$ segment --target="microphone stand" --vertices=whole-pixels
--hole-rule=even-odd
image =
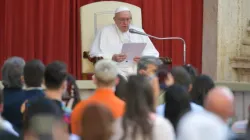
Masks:
[[[138,32],[130,32],[133,33],[143,35],[153,38],[159,40],[181,40],[183,43],[183,58],[184,66],[186,63],[186,43],[184,39],[180,37],[164,37],[164,38],[153,36],[149,34]]]

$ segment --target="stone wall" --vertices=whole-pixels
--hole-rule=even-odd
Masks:
[[[250,76],[249,77],[246,75],[250,75],[250,71],[248,73],[249,68],[246,66],[250,60],[250,45],[243,45],[246,38],[250,37],[250,33],[248,34],[247,30],[250,19],[250,7],[249,9],[250,1],[248,0],[204,0],[204,19],[203,42],[203,73],[208,74],[218,81],[250,81]],[[241,67],[245,64],[244,68]]]

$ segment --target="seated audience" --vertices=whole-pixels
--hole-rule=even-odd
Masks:
[[[56,103],[64,114],[64,121],[68,124],[70,124],[71,109],[67,108],[64,104],[62,100],[62,97],[65,92],[67,89],[67,75],[68,77],[67,69],[66,65],[62,62],[58,61],[51,62],[53,63],[48,64],[45,70],[44,78],[45,82],[46,89],[45,93],[46,97]]]
[[[34,100],[30,100],[28,108],[25,110],[24,114],[24,118],[23,139],[26,140],[33,140],[37,139],[42,140],[67,140],[69,139],[69,135],[67,131],[67,126],[65,122],[63,120],[63,112],[62,112],[60,107],[53,101],[47,98],[38,98]]]
[[[116,64],[110,60],[99,60],[95,65],[93,80],[97,87],[97,88],[93,95],[86,100],[84,100],[77,104],[72,113],[71,123],[72,133],[78,135],[80,135],[82,130],[81,129],[81,120],[83,112],[86,106],[92,103],[100,103],[107,107],[109,109],[110,109],[114,117],[117,118],[123,115],[124,111],[124,101],[115,96],[114,89],[116,85],[118,82],[118,70]]]
[[[153,56],[144,56],[142,57],[141,57],[137,65],[137,73],[141,75],[147,76],[148,79],[151,83],[151,87],[152,85],[154,93],[155,107],[157,104],[157,100],[160,93],[159,83],[158,79],[157,74],[158,67],[162,65],[162,61],[158,58]]]
[[[177,132],[178,136],[177,137],[178,140],[228,140],[228,130],[226,126],[224,124],[223,120],[214,114],[206,111],[201,111],[203,112],[191,112],[186,115],[181,119],[179,125],[178,123]]]
[[[24,89],[24,93],[26,97],[25,96],[26,101],[23,104],[21,110],[21,112],[24,112],[26,103],[29,100],[41,97],[44,97],[45,95],[42,87],[44,76],[45,67],[43,63],[39,60],[36,60],[36,59],[27,62],[24,67],[24,80],[26,88]]]
[[[225,87],[216,87],[212,89],[211,89],[208,94],[206,98],[204,103],[204,107],[209,111],[212,112],[220,117],[221,117],[222,121],[223,119],[225,123],[227,123],[228,119],[234,115],[234,96],[230,89],[229,89]]]
[[[91,104],[87,106],[83,113],[82,118],[82,124],[81,122],[82,128],[82,132],[81,134],[82,140],[109,140],[113,133],[112,125],[114,120],[113,116],[110,110],[104,106],[100,104]]]
[[[13,127],[11,123],[3,118],[1,115],[1,114],[3,111],[4,106],[3,103],[3,94],[1,89],[0,92],[0,140],[14,140],[19,138],[19,135]]]
[[[154,101],[154,95],[153,90],[149,82],[145,76],[137,75],[139,76],[130,76],[128,80],[125,97],[126,103],[126,109],[123,117],[117,119],[114,124],[113,129],[114,132],[111,140],[150,140],[148,139],[157,140],[174,140],[175,138],[174,129],[169,121],[155,114]]]
[[[185,114],[191,110],[190,104],[189,101],[189,97],[187,92],[182,86],[178,85],[172,85],[174,86],[170,86],[165,94],[165,105],[166,103],[164,114],[165,118],[169,119],[172,124],[176,130],[177,125],[179,121]]]
[[[228,134],[230,138],[233,137],[234,137],[234,135],[229,128],[228,122],[230,118],[234,115],[234,96],[230,89],[229,89],[226,87],[216,87],[212,89],[211,89],[208,94],[205,100],[204,105],[205,109],[213,113],[219,117],[224,121],[224,125],[228,127]]]
[[[172,68],[171,73],[173,77],[174,81],[174,84],[180,85],[183,86],[183,87],[186,91],[188,93],[191,91],[192,87],[192,82],[191,78],[189,74],[183,67],[179,66]],[[194,111],[202,111],[204,110],[203,107],[192,102],[190,102],[191,110]],[[158,106],[156,111],[158,115],[164,116],[165,104],[163,104]],[[161,96],[164,97],[164,96],[165,95]]]
[[[26,88],[24,93],[27,99],[28,100],[33,98],[42,97],[44,96],[44,93],[42,87],[43,82],[44,78],[45,67],[43,63],[39,60],[31,60],[26,63],[24,67],[24,80]]]
[[[23,69],[25,65],[25,61],[22,58],[18,57],[11,57],[5,61],[2,67],[2,83],[4,87],[3,91],[4,97],[4,110],[2,114],[3,117],[7,120],[15,127],[19,130],[21,130],[22,126],[22,114],[20,110],[22,104],[25,100],[25,95],[22,90],[24,81],[23,80]]]
[[[211,91],[212,87],[213,89],[215,85],[213,81],[209,76],[205,75],[199,75],[201,76],[197,76],[193,84],[193,87],[190,93],[191,98],[192,102],[197,104],[201,106],[204,106],[204,100],[207,95],[210,89]]]

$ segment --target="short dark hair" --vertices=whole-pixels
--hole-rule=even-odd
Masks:
[[[172,68],[171,73],[173,75],[174,79],[174,84],[177,84],[182,86],[187,90],[189,90],[189,87],[192,83],[191,77],[189,73],[181,66],[177,66],[177,67]]]
[[[193,83],[195,79],[198,75],[196,68],[194,67],[190,64],[185,64],[187,65],[183,65],[183,68],[190,74],[192,82]]]
[[[24,67],[24,77],[25,83],[27,87],[40,87],[42,85],[44,74],[45,68],[44,64],[39,60],[35,59],[33,60],[32,60],[26,63]]]
[[[55,61],[47,65],[47,67],[46,67],[44,76],[45,82],[45,86],[49,89],[59,89],[63,82],[67,80],[67,68],[65,63],[59,61]]]
[[[40,98],[38,98],[34,100],[30,101],[27,107],[27,110],[26,108],[23,116],[24,118],[23,122],[24,124],[23,128],[25,132],[26,131],[30,128],[32,124],[31,123],[32,118],[37,116],[44,115],[48,115],[53,117],[59,120],[61,120],[63,117],[63,113],[56,103],[51,100],[44,97]]]

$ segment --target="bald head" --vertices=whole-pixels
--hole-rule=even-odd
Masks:
[[[227,121],[227,119],[233,115],[234,111],[234,96],[230,89],[226,87],[216,87],[209,91],[207,98],[205,100],[205,107],[207,110],[216,114],[224,120]]]

